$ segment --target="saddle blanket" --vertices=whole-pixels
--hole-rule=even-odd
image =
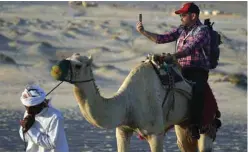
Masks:
[[[207,84],[205,90],[204,106],[203,115],[203,126],[206,125],[211,124],[213,120],[215,117],[216,113],[218,109],[217,103],[211,88],[210,87],[208,83]]]

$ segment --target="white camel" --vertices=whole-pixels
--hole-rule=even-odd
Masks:
[[[164,136],[169,127],[175,125],[176,134],[178,138],[179,147],[181,151],[190,152],[195,152],[198,146],[199,152],[206,152],[212,149],[213,143],[211,138],[204,134],[202,134],[200,140],[191,142],[185,132],[185,128],[175,124],[179,124],[187,117],[188,103],[187,93],[178,90],[185,90],[191,93],[191,86],[184,81],[176,82],[174,91],[175,95],[175,101],[170,94],[162,107],[163,100],[166,94],[166,89],[161,83],[150,62],[146,61],[133,68],[117,92],[110,98],[106,98],[101,95],[95,83],[92,70],[92,57],[81,56],[77,53],[59,63],[52,71],[56,68],[57,78],[55,79],[66,81],[72,83],[74,86],[73,92],[80,108],[81,113],[89,123],[100,128],[116,128],[116,135],[118,152],[128,152],[129,150],[131,135],[135,132],[144,137],[149,144],[151,152],[162,152],[163,148]]]

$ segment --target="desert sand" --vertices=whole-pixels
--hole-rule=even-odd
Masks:
[[[87,56],[92,55],[96,82],[103,96],[111,96],[119,87],[132,68],[143,60],[150,53],[160,53],[164,52],[171,53],[175,52],[175,43],[163,44],[156,44],[150,41],[135,30],[138,14],[143,13],[143,23],[146,30],[156,33],[162,33],[180,25],[180,17],[173,15],[173,11],[181,6],[181,2],[99,2],[96,7],[69,6],[67,2],[0,2],[0,110],[0,152],[16,152],[23,151],[24,145],[19,136],[19,121],[23,116],[24,108],[21,104],[19,98],[25,86],[30,83],[40,84],[48,92],[58,83],[50,75],[51,66],[61,59],[67,57],[76,52]],[[242,152],[247,151],[247,95],[246,91],[247,79],[247,2],[195,2],[204,10],[219,10],[223,13],[216,16],[207,16],[201,15],[201,19],[209,17],[215,22],[215,29],[221,33],[222,37],[220,64],[217,69],[211,71],[209,82],[217,100],[219,108],[222,114],[221,118],[223,125],[218,132],[213,151],[220,152]],[[65,119],[65,129],[71,152],[87,152],[116,151],[115,129],[108,130],[96,128],[89,124],[80,113],[72,92],[72,85],[64,83],[48,96],[52,98],[52,105],[62,111]],[[167,133],[164,146],[166,151],[179,151],[173,129]],[[150,151],[147,143],[133,136],[131,143],[131,152],[143,151]]]

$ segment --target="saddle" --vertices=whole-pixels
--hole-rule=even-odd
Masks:
[[[163,61],[164,54],[160,55],[148,54],[147,59],[150,62],[159,78],[160,78],[162,84],[165,85],[173,85],[170,83],[176,83],[181,81],[185,81],[187,83],[192,86],[194,83],[188,80],[183,77],[180,71],[181,70],[179,65],[176,60],[174,63],[170,63],[168,64]],[[187,91],[189,90],[184,90]],[[172,81],[174,82],[171,82]]]
[[[159,71],[158,68],[154,67],[154,69],[160,78],[162,84],[165,85],[169,85],[171,80],[172,81],[174,82],[172,83],[176,83],[182,81],[183,81],[183,77],[182,77],[178,74],[177,74],[173,68],[167,65],[169,67],[163,67],[163,65]],[[151,65],[155,66],[154,64]],[[165,73],[166,72],[168,73]]]

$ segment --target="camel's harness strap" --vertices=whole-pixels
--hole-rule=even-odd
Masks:
[[[175,84],[173,76],[171,73],[170,69],[168,67],[167,71],[168,69],[167,73],[168,71],[168,79],[169,77],[168,87],[164,98],[162,103],[162,107],[164,106],[165,102],[166,101],[168,97],[170,92],[172,91],[173,92],[172,97],[173,97],[173,101],[174,103],[175,97],[174,92],[176,91],[184,95],[185,97],[190,98],[191,95],[189,95],[191,94],[183,90],[178,88],[174,88],[175,86]],[[165,85],[163,81],[162,80],[159,70],[155,67],[154,63],[150,60],[149,61],[155,71],[161,82],[161,84]],[[174,104],[172,104],[172,105],[173,106]],[[171,107],[173,108],[175,107]]]
[[[162,103],[162,107],[163,107],[166,100],[171,90],[173,89],[174,85],[174,81],[173,77],[168,70],[169,82],[168,87],[164,98]],[[156,73],[159,78],[159,80],[162,82],[160,83],[164,85],[163,81],[162,81],[160,73],[153,63],[152,62],[150,59],[149,61]],[[174,96],[174,92],[173,95],[173,101],[175,99]]]

